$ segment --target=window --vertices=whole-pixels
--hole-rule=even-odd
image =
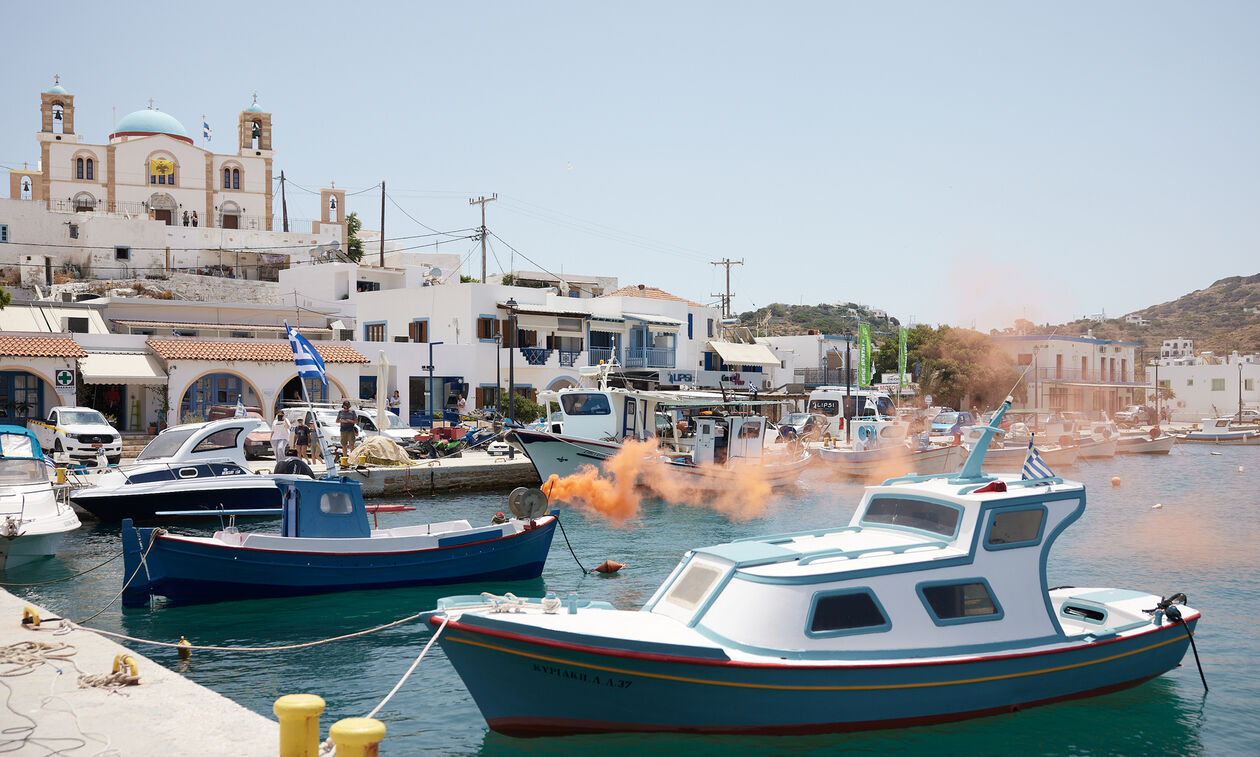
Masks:
[[[409,327],[409,338],[411,342],[421,343],[425,343],[429,342],[428,331],[429,324],[428,320],[417,319],[412,321]]]
[[[197,444],[193,451],[195,453],[234,449],[237,445],[237,439],[244,429],[238,428],[227,428],[208,436]]]
[[[1041,507],[1031,509],[997,512],[990,518],[985,545],[989,549],[1000,549],[1018,546],[1030,546],[1040,542],[1046,511]]]
[[[8,236],[8,225],[0,225],[0,243],[6,243],[9,241]]]
[[[711,339],[714,335],[714,319],[710,318],[707,321],[707,337]]]
[[[1225,391],[1225,378],[1212,378],[1211,381],[1211,391]]]
[[[1191,379],[1187,379],[1186,384],[1187,387],[1192,386],[1194,385],[1194,381],[1191,377]]]
[[[666,602],[687,609],[695,609],[703,598],[720,577],[721,573],[717,567],[710,565],[693,561],[673,584],[664,598]]]
[[[493,341],[496,334],[500,333],[500,329],[499,322],[493,318],[482,317],[477,319],[477,329],[478,339]]]
[[[85,162],[86,171],[85,172],[87,180],[94,180],[94,162],[92,158],[88,158]]]
[[[928,584],[920,584],[917,589],[928,610],[938,624],[948,624],[981,620],[993,620],[1001,618],[1002,614],[1000,608],[990,592],[987,583],[982,579],[974,579],[965,582]]]
[[[841,593],[815,596],[808,629],[809,635],[820,634],[831,635],[836,632],[849,632],[857,630],[889,629],[891,625],[872,593],[864,588]]]
[[[80,157],[76,159],[76,179],[84,179],[84,159]]]
[[[68,229],[69,237],[76,240],[79,236],[79,229],[78,225],[73,223],[68,225]]]
[[[863,523],[894,525],[917,529],[952,537],[956,530],[960,515],[959,510],[949,506],[924,500],[895,497],[878,497],[871,500],[862,518]]]
[[[126,246],[115,246],[115,259],[123,261],[129,260],[130,248]]]
[[[231,189],[231,169],[227,168],[223,168],[223,180],[222,189]]]
[[[240,189],[240,173],[239,169],[232,169],[232,189]]]
[[[1254,379],[1249,378],[1244,380],[1245,391],[1254,391]],[[5,236],[5,227],[0,226],[0,242],[6,241]]]
[[[694,314],[688,312],[687,317],[687,335],[688,339],[693,339],[693,328]]]
[[[561,404],[565,413],[572,416],[595,415],[611,415],[611,409],[607,397],[602,394],[595,394],[577,393],[575,394],[565,394],[561,396]]]
[[[348,492],[340,491],[334,492],[326,492],[321,495],[320,504],[320,509],[322,513],[341,515],[350,514],[353,510],[351,497]]]
[[[1024,366],[1031,365],[1033,362],[1033,357],[1032,353],[1022,353],[1017,356],[1017,365]]]
[[[386,323],[377,323],[375,324],[365,324],[364,329],[364,341],[381,342],[386,341]]]
[[[839,400],[810,400],[808,404],[808,411],[812,413],[818,413],[833,417],[839,415],[840,405]]]
[[[745,421],[740,427],[738,438],[743,439],[756,439],[760,437],[761,433],[761,421]]]
[[[89,333],[89,318],[85,317],[67,317],[65,320],[66,331],[73,333]]]
[[[492,408],[496,406],[497,402],[497,388],[492,386],[490,387],[477,387],[475,397],[476,407],[481,408]]]

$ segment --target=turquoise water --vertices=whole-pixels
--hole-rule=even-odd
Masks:
[[[640,755],[647,752],[738,755],[851,753],[1101,755],[1256,755],[1260,749],[1260,632],[1252,621],[1260,616],[1260,512],[1260,449],[1180,447],[1167,457],[1126,456],[1083,464],[1066,475],[1088,484],[1086,515],[1060,537],[1048,563],[1050,585],[1130,587],[1164,595],[1183,590],[1204,614],[1196,637],[1211,691],[1205,695],[1190,654],[1180,668],[1139,687],[1111,695],[952,724],[891,731],[803,737],[709,737],[668,735],[608,735],[520,740],[491,733],[438,645],[432,649],[410,681],[378,716],[388,727],[383,754],[502,755],[559,754]],[[641,518],[621,529],[568,512],[563,518],[574,550],[588,569],[608,557],[629,565],[615,576],[582,575],[558,533],[542,580],[493,586],[398,590],[121,611],[116,605],[93,622],[96,626],[144,638],[221,645],[272,645],[307,641],[370,627],[432,607],[437,597],[484,590],[534,596],[548,590],[605,600],[625,609],[641,606],[688,548],[753,535],[847,523],[861,488],[828,480],[817,466],[806,474],[799,489],[769,506],[763,517],[737,524],[709,511],[647,503]],[[268,717],[276,696],[309,691],[328,700],[323,725],[372,709],[407,669],[430,635],[417,623],[365,637],[304,650],[262,654],[199,652],[182,664],[171,649],[138,647],[144,654]],[[17,592],[72,619],[94,613],[121,588],[121,560],[76,580]],[[60,557],[0,574],[3,581],[39,581],[90,567],[118,551],[117,529],[89,525],[70,536]],[[381,526],[458,518],[480,523],[505,506],[505,491],[415,499],[418,512],[381,515]]]

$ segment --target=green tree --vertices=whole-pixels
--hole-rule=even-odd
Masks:
[[[0,286],[0,310],[2,310],[12,302],[12,296],[13,295]]]
[[[512,410],[512,415],[515,421],[521,423],[531,423],[543,415],[543,407],[526,396],[518,392],[513,399]],[[508,416],[508,391],[500,389],[499,394],[499,403],[504,411],[504,415]]]
[[[355,262],[359,262],[363,258],[364,250],[362,240],[357,236],[362,227],[362,222],[357,216],[357,212],[351,212],[346,219],[347,229],[346,252],[348,258]]]
[[[475,283],[480,281],[480,279],[474,276],[463,274],[461,274],[460,279],[460,283]]]
[[[898,337],[895,328],[881,344],[874,357],[874,368],[876,375],[883,373],[896,373],[898,369]],[[924,344],[935,334],[935,330],[930,326],[920,324],[908,330],[907,339],[907,372],[913,375],[916,362],[921,360],[921,351]]]
[[[933,333],[923,344],[920,350],[922,361],[919,383],[923,392],[933,394],[935,403],[962,409],[970,409],[974,406],[984,410],[996,408],[1010,391],[1022,397],[1024,393],[1023,381],[1016,387],[1020,374],[1013,366],[1011,358],[999,349],[988,336],[972,330],[946,326]]]

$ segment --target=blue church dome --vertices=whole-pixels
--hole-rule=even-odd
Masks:
[[[119,121],[113,136],[132,135],[166,134],[192,143],[185,129],[174,117],[157,110],[145,109],[128,114]]]
[[[67,95],[68,94],[67,90],[62,87],[58,84],[55,84],[54,86],[44,91],[49,94]]]

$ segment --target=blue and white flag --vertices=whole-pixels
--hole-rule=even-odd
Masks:
[[[234,417],[237,418],[242,418],[247,417],[247,413],[241,398],[238,393],[238,401],[235,408]]]
[[[206,121],[203,120],[203,140],[207,142],[211,141],[212,138],[211,133],[212,135],[211,129]]]
[[[1032,440],[1030,440],[1026,459],[1022,471],[1021,480],[1034,480],[1055,477],[1054,473],[1042,459]]]
[[[308,340],[288,325],[286,320],[284,324],[299,374],[303,378],[318,378],[326,389],[328,385],[328,381],[324,362],[319,354]]]
[[[56,464],[54,460],[50,455],[44,454],[43,458],[45,464],[48,469],[52,470],[56,470]]]

